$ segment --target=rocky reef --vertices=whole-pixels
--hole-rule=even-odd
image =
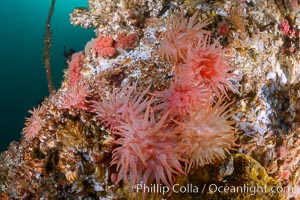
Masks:
[[[283,199],[300,199],[300,141],[299,70],[300,62],[299,28],[300,8],[296,0],[254,0],[232,1],[184,0],[180,1],[164,0],[141,1],[137,0],[88,0],[89,8],[76,8],[70,15],[72,25],[95,29],[95,38],[91,38],[82,51],[74,53],[69,61],[61,88],[31,111],[32,116],[26,119],[21,141],[10,143],[8,150],[0,154],[0,199]]]

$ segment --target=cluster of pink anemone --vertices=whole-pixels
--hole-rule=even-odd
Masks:
[[[118,89],[114,89],[112,93],[99,99],[87,102],[86,98],[90,92],[88,86],[81,81],[82,77],[81,72],[84,57],[82,53],[74,54],[69,64],[69,87],[59,105],[60,108],[68,109],[70,108],[87,110],[93,112],[96,118],[108,128],[115,139],[115,147],[112,153],[111,165],[116,167],[117,177],[113,182],[129,181],[131,185],[142,183],[149,185],[154,182],[170,186],[175,182],[177,176],[187,174],[192,168],[214,163],[225,158],[234,144],[234,122],[230,119],[233,114],[229,108],[230,104],[223,103],[228,92],[234,86],[230,80],[236,78],[232,72],[235,68],[231,65],[230,58],[218,41],[212,41],[210,32],[203,29],[209,23],[205,21],[197,22],[197,13],[190,18],[185,18],[182,14],[175,16],[173,20],[168,21],[167,30],[160,35],[160,44],[159,55],[166,62],[171,62],[173,66],[174,77],[169,88],[162,91],[149,91],[150,87],[143,91],[139,90],[137,83]],[[116,52],[116,48],[132,49],[138,37],[132,34],[122,34],[118,37],[119,45],[109,36],[100,36],[96,39],[94,48],[100,57],[112,57]],[[28,127],[24,129],[25,137],[31,138],[30,130],[35,129],[37,133],[41,128],[39,111],[34,111],[32,117],[27,119]]]

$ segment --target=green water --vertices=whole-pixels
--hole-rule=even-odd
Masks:
[[[51,0],[3,0],[0,14],[0,43],[1,47],[0,62],[1,71],[0,72],[0,87],[1,91],[0,100],[0,151],[5,150],[12,140],[19,140],[21,136],[21,131],[24,126],[25,117],[30,115],[26,112],[42,101],[44,97],[48,95],[46,77],[43,62],[43,39],[45,31],[45,24],[51,2]],[[64,45],[68,48],[73,48],[79,51],[83,49],[86,42],[95,36],[93,30],[87,30],[71,25],[69,21],[69,14],[75,7],[82,6],[87,7],[87,0],[56,0],[55,8],[52,20],[51,27],[53,36],[52,41],[51,53],[53,77],[56,87],[59,87],[62,79],[65,59],[63,55]]]

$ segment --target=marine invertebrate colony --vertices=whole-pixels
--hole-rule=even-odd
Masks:
[[[44,112],[44,108],[41,106],[38,107],[33,109],[28,112],[33,115],[29,118],[26,118],[26,122],[25,123],[26,127],[23,129],[24,137],[27,140],[29,140],[35,137],[42,128],[42,120],[40,115]]]
[[[74,53],[70,62],[69,63],[69,84],[73,86],[77,84],[82,77],[82,75],[80,73],[81,68],[82,68],[84,56],[81,52],[77,52],[79,53]]]
[[[129,115],[127,120],[116,127],[114,134],[121,136],[116,142],[120,146],[113,150],[113,159],[111,164],[117,164],[118,176],[117,182],[123,179],[123,180],[127,181],[129,176],[131,185],[134,185],[142,182],[143,184],[150,185],[154,181],[158,184],[163,183],[168,186],[171,186],[174,182],[174,175],[179,175],[184,173],[181,167],[180,160],[182,160],[176,149],[177,143],[177,137],[172,133],[165,131],[166,121],[166,117],[161,118],[159,122],[156,122],[154,114],[150,109],[150,105],[149,104],[144,114],[143,118],[137,119],[132,116],[134,115]]]
[[[146,92],[147,94],[149,88],[141,93],[137,92],[136,84],[130,86],[129,85],[120,89],[114,89],[112,93],[107,96],[102,96],[102,99],[99,101],[95,101],[91,102],[90,110],[96,113],[97,120],[104,122],[106,126],[108,126],[113,129],[125,120],[128,115],[132,117],[134,116],[136,120],[140,118],[142,113],[147,107],[150,102],[149,102],[148,98],[145,98]]]
[[[171,27],[161,34],[161,39],[160,56],[166,60],[172,60],[174,63],[174,80],[171,84],[170,88],[163,91],[157,91],[156,96],[162,99],[165,105],[164,106],[173,111],[173,117],[184,116],[190,110],[196,110],[206,105],[206,101],[212,101],[215,95],[219,97],[226,95],[228,90],[232,89],[232,84],[229,78],[234,79],[236,78],[232,71],[236,68],[231,65],[230,58],[226,53],[226,50],[216,41],[211,44],[211,39],[210,32],[202,29],[203,27],[207,25],[207,22],[196,22],[197,11],[190,19],[186,19],[181,15],[175,17],[174,22]],[[173,47],[172,48],[171,52],[167,46]]]
[[[175,16],[171,21],[170,17],[167,26],[167,30],[163,32],[160,36],[160,45],[159,53],[162,58],[169,61],[176,63],[183,63],[186,58],[188,49],[195,44],[200,40],[201,40],[204,34],[209,34],[211,33],[202,29],[209,23],[205,21],[196,22],[197,17],[198,13],[197,12],[190,18],[186,18],[182,13]]]
[[[71,107],[79,109],[86,109],[88,108],[86,100],[86,98],[89,94],[90,90],[89,91],[89,87],[87,84],[80,82],[78,83],[72,87],[69,87],[67,91],[65,92],[65,96],[62,98],[58,104],[58,107],[63,108],[71,108]]]
[[[141,24],[137,27],[124,27],[127,23],[119,24],[125,31],[111,29],[104,26],[99,27],[97,38],[88,44],[86,54],[80,53],[74,54],[69,64],[69,75],[59,90],[44,103],[46,115],[36,114],[25,123],[34,129],[32,137],[28,127],[24,129],[25,137],[31,139],[37,135],[36,139],[26,141],[30,154],[25,155],[30,161],[28,166],[36,165],[42,175],[31,172],[29,168],[24,169],[29,178],[26,183],[13,192],[12,198],[20,199],[28,194],[22,190],[32,183],[36,183],[35,190],[29,192],[28,198],[37,197],[42,199],[94,197],[100,198],[129,199],[124,194],[129,193],[121,188],[125,185],[133,186],[141,183],[150,187],[153,183],[171,188],[181,175],[186,180],[192,168],[202,167],[207,164],[213,164],[225,158],[234,144],[234,131],[231,111],[221,96],[226,95],[232,84],[228,79],[233,77],[229,57],[225,56],[225,51],[218,41],[210,42],[210,32],[202,29],[207,25],[207,21],[198,21],[198,11],[190,18],[185,18],[182,13],[169,20],[167,30],[158,37],[159,27],[145,27]],[[39,189],[50,187],[52,197]],[[89,1],[93,4],[109,5],[98,1]],[[23,173],[18,165],[15,169]],[[43,116],[43,121],[38,118]],[[145,23],[140,19],[139,23]],[[10,185],[14,185],[11,180]]]
[[[213,163],[226,157],[226,152],[234,146],[234,129],[232,126],[235,122],[229,119],[234,114],[229,110],[225,111],[231,104],[222,104],[222,98],[212,107],[203,108],[196,111],[190,111],[189,116],[185,121],[180,123],[180,127],[182,130],[180,146],[179,148],[182,148],[186,155],[185,156],[189,161],[187,165],[188,172],[193,166],[202,166]]]
[[[137,33],[133,33],[126,35],[127,34],[123,32],[119,34],[118,33],[116,47],[119,47],[123,49],[133,49],[136,45],[138,41],[138,35]]]
[[[170,121],[166,119],[168,115],[162,116],[158,122],[155,116],[155,112],[157,111],[153,105],[155,103],[154,98],[147,98],[149,87],[139,94],[135,83],[133,86],[127,86],[121,89],[116,89],[109,95],[108,99],[103,98],[101,101],[92,103],[92,111],[96,113],[96,117],[110,127],[111,131],[118,138],[114,141],[118,146],[113,151],[111,165],[116,165],[118,173],[117,182],[130,180],[131,186],[141,182],[145,184],[149,185],[154,181],[159,184],[161,182],[169,186],[174,182],[174,176],[183,173],[180,162],[182,159],[176,149],[178,138],[175,134],[174,130],[169,126]]]
[[[276,193],[266,193],[258,190],[253,193],[199,192],[184,192],[164,194],[160,191],[151,191],[153,184],[166,188],[178,183],[178,189],[187,184],[198,186],[209,183],[233,188],[243,184],[250,187],[258,185],[267,189],[274,187],[296,188],[300,185],[299,110],[299,34],[299,11],[297,1],[179,1],[154,0],[150,1],[134,0],[125,1],[113,0],[109,1],[89,0],[89,8],[76,8],[71,17],[72,23],[87,27],[96,27],[96,37],[87,44],[83,59],[74,60],[60,89],[43,102],[43,112],[27,119],[21,143],[12,143],[8,151],[0,155],[0,199],[138,199],[142,196],[151,199],[272,199],[299,198],[299,190]],[[77,88],[81,83],[90,91],[81,96]],[[239,84],[235,74],[244,76]],[[142,191],[137,189],[136,184],[144,184]],[[227,104],[232,96],[235,102]],[[237,119],[237,130],[233,127]],[[39,123],[34,123],[34,118],[38,119]],[[233,88],[234,94],[228,94]],[[290,3],[294,8],[288,8]]]
[[[176,16],[174,25],[161,35],[161,48],[160,52],[163,59],[174,62],[174,78],[170,87],[162,91],[154,91],[154,96],[149,100],[147,88],[138,98],[134,93],[136,85],[131,89],[127,86],[122,89],[114,90],[107,100],[94,103],[92,110],[103,123],[111,127],[113,134],[117,136],[115,143],[119,145],[113,151],[111,164],[117,166],[118,175],[117,182],[130,179],[131,186],[141,182],[149,186],[154,181],[158,184],[162,182],[169,187],[173,183],[175,175],[183,174],[184,172],[181,168],[182,162],[188,160],[187,167],[188,172],[193,167],[209,164],[225,158],[226,152],[234,143],[234,129],[230,126],[234,123],[228,119],[233,115],[227,109],[229,104],[221,105],[222,98],[212,107],[212,103],[215,96],[226,95],[227,90],[231,88],[231,83],[228,79],[233,77],[231,71],[235,68],[230,65],[229,59],[221,45],[216,42],[211,44],[209,32],[201,29],[207,22],[195,23],[197,13],[190,19],[186,19],[181,16]],[[168,46],[174,47],[170,52]],[[175,150],[177,145],[181,150]],[[172,120],[176,120],[177,126]]]
[[[160,109],[164,110],[165,112],[169,112],[170,116],[174,118],[181,117],[185,117],[189,111],[193,110],[197,110],[202,107],[207,105],[207,101],[211,98],[211,92],[203,85],[197,85],[195,86],[189,85],[190,80],[187,80],[188,82],[182,79],[183,80],[172,82],[170,88],[163,91],[160,91],[155,94],[156,97],[162,100],[161,104],[157,106]]]
[[[196,46],[189,48],[187,55],[186,66],[183,66],[191,73],[191,81],[197,81],[201,83],[204,83],[206,87],[210,88],[214,93],[218,94],[218,96],[222,95],[226,95],[226,90],[231,89],[232,85],[229,79],[235,76],[232,72],[235,68],[231,65],[230,58],[226,53],[222,46],[216,42],[210,44],[210,36],[205,36],[202,40],[198,42]]]
[[[112,38],[109,36],[105,36],[99,35],[95,40],[94,48],[98,54],[98,56],[103,57],[112,57],[116,52],[116,50],[113,38]]]

